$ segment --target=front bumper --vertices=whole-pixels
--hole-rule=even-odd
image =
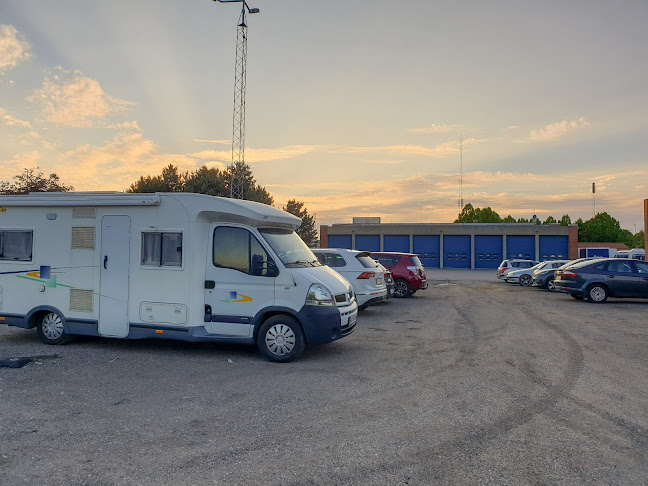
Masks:
[[[353,332],[356,326],[358,311],[358,305],[354,301],[353,304],[343,307],[321,306],[314,306],[304,305],[300,310],[297,315],[302,325],[307,343],[328,343],[346,336]]]

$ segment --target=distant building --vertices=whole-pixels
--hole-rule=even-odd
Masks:
[[[574,259],[578,257],[578,225],[563,226],[556,224],[542,225],[518,223],[505,224],[455,223],[440,224],[408,223],[372,224],[364,222],[361,223],[324,225],[320,227],[320,241],[322,247],[335,247],[371,251],[388,251],[416,253],[425,267],[442,268],[496,268],[504,258],[521,258],[541,261],[556,259]],[[362,220],[354,217],[354,221]]]

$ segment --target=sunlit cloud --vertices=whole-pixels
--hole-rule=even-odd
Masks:
[[[102,146],[85,145],[66,152],[61,155],[56,165],[56,171],[62,180],[73,185],[79,190],[125,190],[142,176],[153,175],[159,175],[162,169],[170,164],[176,165],[181,172],[195,169],[204,163],[184,154],[160,153],[153,141],[144,138],[141,133],[118,132],[113,139]]]
[[[4,24],[0,26],[0,74],[3,74],[7,71],[17,66],[18,64],[27,60],[31,57],[29,44],[14,26]]]
[[[194,142],[205,143],[220,144],[225,145],[229,145],[233,142],[230,140],[210,140],[198,139],[194,139]]]
[[[66,70],[59,66],[51,71],[45,78],[41,88],[34,90],[27,100],[34,103],[41,108],[41,115],[43,119],[56,125],[70,127],[86,127],[103,126],[108,116],[121,112],[131,107],[133,103],[108,96],[96,80],[82,75],[81,71],[72,71]]]
[[[247,148],[245,151],[245,158],[247,163],[254,163],[288,159],[315,152],[330,151],[333,147],[324,145],[294,145],[285,147],[272,149],[263,149]],[[191,156],[201,159],[210,159],[230,164],[232,155],[231,150],[206,150],[191,154]]]
[[[443,133],[449,133],[458,132],[462,129],[461,125],[431,124],[431,126],[423,128],[416,128],[408,130],[412,133],[424,134]]]
[[[542,128],[537,130],[531,130],[529,137],[529,141],[541,141],[539,142],[557,140],[565,135],[569,132],[579,129],[589,127],[590,123],[583,117],[579,118],[580,119],[569,121],[570,120],[565,120],[555,123],[549,124]]]
[[[343,150],[348,153],[369,153],[373,152],[377,153],[384,152],[398,154],[405,157],[410,156],[419,156],[435,158],[458,154],[460,150],[460,141],[456,141],[443,143],[433,147],[429,147],[418,145],[403,145],[381,146],[353,147],[349,147]],[[487,140],[471,138],[463,141],[463,147],[478,143],[484,142]]]
[[[21,120],[10,114],[5,111],[4,109],[0,108],[0,119],[5,126],[12,127],[17,127],[26,129],[33,130],[31,123],[25,120]]]
[[[53,149],[56,145],[46,140],[37,132],[34,129],[29,121],[22,120],[6,112],[4,109],[0,108],[0,124],[3,124],[8,127],[12,128],[16,128],[22,131],[21,139],[21,143],[25,145],[30,145],[36,142],[49,149]]]
[[[111,125],[107,126],[107,128],[113,129],[121,131],[132,131],[141,132],[141,130],[139,126],[137,121],[133,121],[129,122],[124,122]]]
[[[396,165],[405,163],[406,161],[402,159],[400,160],[388,160],[376,159],[373,159],[369,160],[365,160],[361,161],[361,163],[373,165]]]

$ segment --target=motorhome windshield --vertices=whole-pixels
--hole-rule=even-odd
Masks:
[[[308,247],[303,241],[294,231],[274,228],[264,228],[259,230],[262,235],[274,251],[284,265],[288,267],[293,266],[322,266],[319,261]]]

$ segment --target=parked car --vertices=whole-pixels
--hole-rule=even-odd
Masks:
[[[370,305],[387,299],[387,288],[384,279],[384,270],[369,256],[369,252],[363,252],[355,250],[341,249],[325,249],[317,248],[312,250],[320,262],[330,267],[342,275],[353,287],[359,309],[364,310]]]
[[[383,270],[385,284],[387,288],[387,299],[393,296],[394,279],[390,271],[376,260],[374,259],[379,267]]]
[[[629,258],[642,261],[645,260],[645,250],[641,249],[632,249],[630,250],[620,250],[615,253],[614,258]]]
[[[594,303],[604,303],[608,297],[631,297],[648,298],[648,263],[629,259],[622,259],[608,258],[591,261],[585,261],[557,270],[554,284],[557,291],[568,293],[573,297],[580,300],[586,299]]]
[[[372,252],[370,255],[390,271],[394,280],[394,297],[401,298],[409,297],[417,291],[424,289],[428,286],[424,268],[417,255],[408,253],[386,252]]]
[[[532,276],[533,271],[546,265],[546,261],[535,265],[529,268],[525,268],[517,270],[511,270],[505,274],[504,280],[508,283],[518,283],[523,286],[528,286],[531,284]]]
[[[532,273],[531,276],[530,285],[546,289],[550,291],[554,291],[554,286],[553,286],[555,270],[572,262],[569,260],[552,260],[539,265]]]
[[[528,269],[538,264],[540,262],[531,260],[517,259],[508,259],[502,261],[497,269],[496,275],[498,279],[504,279],[507,273],[514,270],[523,269]]]

